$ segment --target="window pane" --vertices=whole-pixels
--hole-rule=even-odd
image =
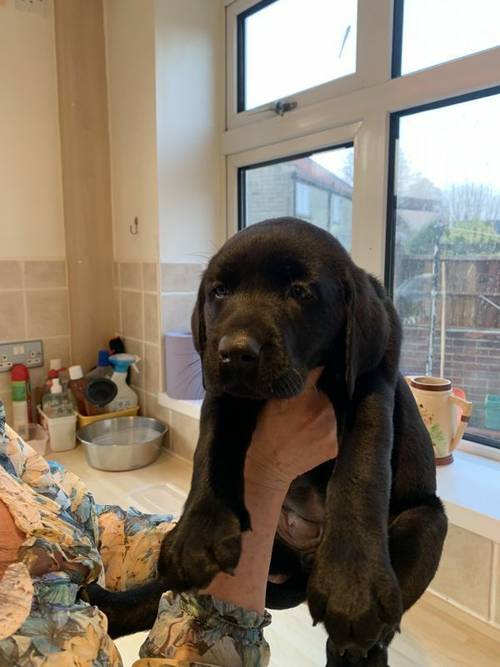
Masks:
[[[276,0],[261,9],[248,15],[242,14],[240,18],[243,23],[245,51],[244,55],[245,97],[243,108],[248,109],[353,73],[356,68],[356,38],[357,0]]]
[[[401,74],[405,74],[496,46],[500,45],[500,1],[493,0],[404,0],[402,53]]]
[[[500,94],[400,117],[396,154],[395,193],[397,197],[394,298],[404,326],[402,368],[404,373],[444,376],[452,380],[454,386],[463,389],[475,405],[468,433],[500,441],[500,134],[497,130],[500,113]]]
[[[296,216],[313,223],[335,235],[347,249],[351,250],[353,162],[354,148],[350,146],[316,153],[303,157],[285,160],[266,165],[247,167],[243,170],[245,200],[243,204],[245,224],[250,225],[266,219],[285,216]]]

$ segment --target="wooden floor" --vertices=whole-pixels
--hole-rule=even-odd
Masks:
[[[401,634],[396,637],[391,646],[390,667],[500,667],[500,632],[430,594],[426,594],[404,617]],[[184,462],[165,454],[153,465],[141,470],[123,473],[105,473],[89,469],[79,448],[54,456],[83,479],[94,493],[98,502],[118,503],[124,506],[132,504],[147,512],[164,511],[179,512],[183,497],[189,484],[190,468]],[[320,627],[313,628],[307,608],[303,605],[295,609],[273,613],[273,624],[267,629],[266,636],[271,648],[271,667],[325,667],[325,631]],[[130,667],[138,655],[138,650],[146,635],[140,633],[116,641],[126,667]],[[161,508],[155,506],[155,498],[161,499]]]

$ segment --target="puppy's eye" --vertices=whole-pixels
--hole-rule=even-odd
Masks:
[[[313,298],[313,294],[311,290],[305,285],[297,283],[290,286],[288,295],[298,301],[307,301]]]
[[[224,284],[220,283],[213,288],[212,292],[213,296],[217,299],[222,299],[228,295],[229,294],[229,290]]]

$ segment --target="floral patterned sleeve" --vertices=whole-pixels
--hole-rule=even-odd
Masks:
[[[0,400],[0,502],[6,506],[24,539],[18,553],[18,561],[9,565],[0,581],[0,667],[121,667],[123,663],[116,646],[107,633],[107,620],[103,613],[80,599],[78,593],[83,584],[96,580],[110,589],[123,590],[139,585],[155,577],[158,554],[163,535],[173,526],[172,516],[148,515],[133,509],[97,505],[82,480],[59,464],[47,461],[27,445],[5,422],[4,407]],[[269,648],[263,637],[263,628],[270,623],[270,616],[247,611],[211,597],[167,592],[162,597],[156,622],[140,651],[141,658],[134,664],[138,667],[197,667],[205,664],[220,667],[265,667],[269,662]],[[191,656],[187,661],[176,657],[180,649]]]

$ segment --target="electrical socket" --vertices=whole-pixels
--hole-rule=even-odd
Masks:
[[[43,345],[41,340],[23,341],[0,344],[0,372],[8,372],[14,364],[21,363],[27,367],[31,368],[43,366],[44,361],[43,354]]]

